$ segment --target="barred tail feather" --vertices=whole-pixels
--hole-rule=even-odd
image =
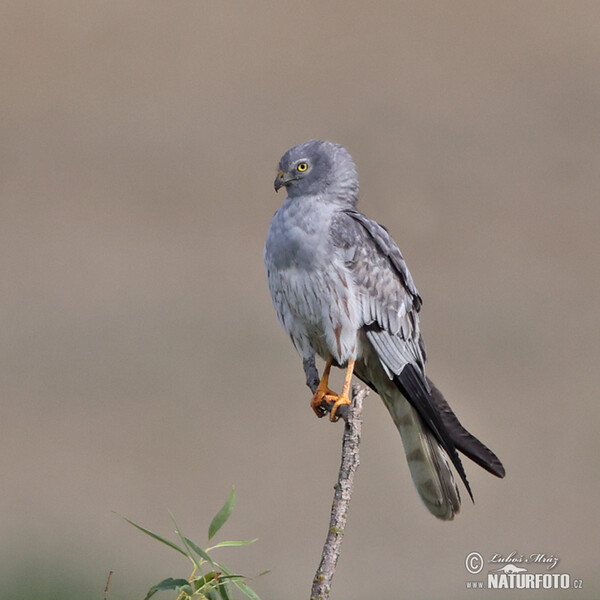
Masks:
[[[460,507],[460,495],[452,473],[449,459],[432,432],[425,428],[421,419],[415,410],[398,390],[387,390],[388,394],[382,395],[385,404],[400,432],[410,471],[414,484],[424,504],[433,515],[442,520],[452,520],[459,511]]]

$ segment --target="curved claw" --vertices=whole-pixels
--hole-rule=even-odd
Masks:
[[[328,388],[321,390],[319,388],[311,400],[310,404],[317,417],[321,418],[327,414],[327,410],[326,405],[332,402],[336,402],[338,398],[337,394]]]
[[[330,354],[326,361],[326,362],[321,380],[315,393],[311,401],[311,406],[317,417],[322,418],[327,412],[324,402],[336,401],[338,396],[336,393],[329,389],[328,385],[328,381],[333,358]]]
[[[340,418],[336,416],[338,408],[343,405],[349,405],[351,402],[348,395],[355,363],[355,359],[351,358],[348,361],[343,389],[340,395],[335,394],[328,386],[328,381],[331,365],[332,367],[333,358],[330,354],[325,365],[323,375],[316,392],[311,401],[311,406],[317,417],[322,418],[330,408],[324,404],[334,403],[330,410],[330,421],[335,422]]]
[[[330,414],[330,421],[335,422],[340,418],[336,416],[337,409],[341,406],[344,405],[350,405],[351,403],[350,399],[346,394],[342,393],[341,395],[336,398],[334,404],[331,409]]]

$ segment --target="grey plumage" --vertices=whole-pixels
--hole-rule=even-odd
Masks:
[[[448,520],[460,509],[460,496],[449,465],[452,461],[471,496],[471,492],[457,449],[497,476],[504,476],[502,464],[492,452],[464,429],[439,392],[425,376],[425,352],[419,326],[419,312],[422,302],[400,251],[386,229],[357,211],[359,184],[354,162],[345,148],[330,142],[313,140],[289,149],[281,158],[275,188],[287,187],[287,198],[272,220],[267,237],[264,255],[268,283],[278,317],[302,358],[308,387],[315,393],[320,382],[314,359],[316,353],[325,360],[331,356],[335,365],[342,367],[355,359],[354,373],[381,396],[401,434],[412,478],[425,505],[437,517]]]

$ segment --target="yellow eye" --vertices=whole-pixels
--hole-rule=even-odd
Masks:
[[[308,163],[306,162],[299,162],[296,167],[297,171],[301,172],[305,172],[308,168]]]

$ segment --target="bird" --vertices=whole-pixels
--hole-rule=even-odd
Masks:
[[[274,184],[275,191],[285,188],[288,195],[270,222],[264,249],[264,260],[268,285],[278,319],[302,359],[306,383],[312,392],[311,407],[318,417],[324,417],[330,404],[330,421],[337,421],[339,408],[350,403],[352,375],[356,376],[381,397],[400,433],[412,479],[422,502],[433,515],[442,520],[452,520],[461,507],[460,493],[452,472],[453,464],[472,501],[473,495],[459,456],[460,452],[497,477],[505,477],[504,467],[496,455],[464,428],[440,392],[425,373],[426,352],[420,329],[419,315],[422,301],[400,250],[385,227],[370,219],[358,210],[359,184],[356,166],[349,152],[339,144],[321,140],[310,140],[288,149],[280,159]],[[342,390],[338,395],[329,388],[329,379],[332,366],[346,370]],[[316,366],[316,355],[325,361],[321,377]]]

